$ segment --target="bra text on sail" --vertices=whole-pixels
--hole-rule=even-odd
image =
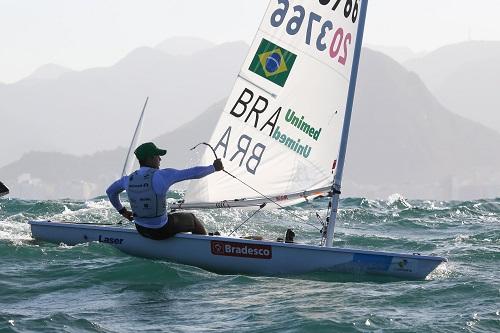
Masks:
[[[301,156],[308,158],[312,149],[310,145],[302,143],[300,138],[296,139],[284,133],[282,129],[277,125],[282,108],[280,105],[271,115],[268,110],[269,100],[265,97],[255,93],[245,86],[230,110],[230,114],[277,141]],[[289,109],[284,120],[289,123],[312,138],[317,141],[321,133],[321,129],[316,129],[304,120],[304,116],[298,117],[293,110]],[[251,150],[251,155],[247,160],[245,165],[248,172],[255,175],[266,147],[263,143],[256,143]],[[237,141],[237,150],[230,158],[231,161],[239,157],[239,166],[241,167],[250,149],[253,138],[246,134],[242,134]],[[223,153],[225,159],[231,140],[231,132],[232,128],[230,125],[224,133],[215,147],[216,152],[219,147],[224,149]]]
[[[231,109],[230,114],[238,118],[242,116],[246,113],[248,105],[252,102],[254,95],[253,91],[247,88],[245,88],[236,102]],[[258,95],[244,121],[246,124],[252,116],[254,120],[253,126],[258,129],[259,121],[259,115],[265,112],[269,103],[265,97]],[[259,131],[262,131],[268,127],[270,130],[268,135],[271,136],[272,132],[273,132],[281,110],[280,106],[269,118],[262,126]]]
[[[254,175],[261,161],[262,156],[265,150],[266,146],[261,143],[256,143],[253,147],[251,155],[248,158],[245,165],[248,172]],[[230,161],[240,157],[239,167],[241,167],[250,148],[253,139],[249,136],[243,133],[239,138],[237,144],[237,151],[230,157]],[[230,125],[226,130],[217,144],[214,149],[217,153],[218,148],[221,147],[224,149],[223,153],[223,157],[226,158],[226,156],[230,140],[231,140],[231,132],[232,128]]]
[[[248,88],[244,88],[239,97],[236,101],[231,109],[230,114],[235,117],[241,119],[246,123],[262,132],[265,131],[266,135],[271,136],[274,130],[281,111],[281,107],[276,110],[269,118],[264,118],[263,113],[266,112],[269,102],[264,96],[256,95],[253,91]],[[236,146],[236,150],[230,157],[230,161],[239,159],[239,165],[241,168],[246,158],[245,166],[247,171],[252,174],[255,174],[263,156],[266,146],[258,141],[256,144],[254,138],[246,134],[241,134],[237,140],[232,140],[231,137],[232,126],[228,126],[224,133],[219,140],[214,149],[216,153],[219,148],[223,148],[223,157],[226,158],[229,146]],[[250,151],[250,155],[247,156]]]

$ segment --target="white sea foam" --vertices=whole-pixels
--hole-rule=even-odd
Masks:
[[[31,240],[31,234],[29,225],[27,223],[17,222],[6,220],[4,221],[0,221],[0,240],[7,240],[12,242],[17,245],[22,244],[24,241]]]
[[[112,206],[109,201],[101,199],[102,200],[90,201],[86,201],[83,206],[81,205],[74,205],[74,209],[70,209],[67,205],[64,205],[64,209],[62,213],[55,214],[49,217],[50,220],[59,220],[75,222],[81,221],[86,222],[99,222],[95,220],[104,221],[109,219],[110,212],[113,212]]]
[[[454,271],[454,267],[452,263],[448,262],[443,262],[432,272],[426,277],[426,280],[434,280],[445,279],[452,275]]]
[[[461,235],[457,235],[454,239],[454,242],[457,243],[462,243],[470,238],[470,236],[469,235],[465,235],[459,234]]]
[[[403,205],[408,208],[412,208],[413,206],[406,200],[404,196],[398,193],[394,193],[389,196],[387,200],[387,205],[390,206],[394,204],[399,203]]]
[[[107,209],[112,208],[110,201],[102,199],[101,200],[93,201],[87,201],[85,202],[85,206],[91,209]]]
[[[65,215],[69,215],[73,213],[74,212],[65,205],[64,206],[64,211],[60,214],[64,216]]]

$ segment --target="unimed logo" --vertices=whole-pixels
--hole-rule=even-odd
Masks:
[[[218,241],[211,241],[211,251],[213,255],[231,256],[240,257],[245,257],[261,259],[272,259],[272,247],[268,245],[262,245],[243,243],[232,242]]]

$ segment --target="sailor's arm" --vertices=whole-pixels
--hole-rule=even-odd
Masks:
[[[129,220],[132,220],[133,218],[132,212],[128,211],[121,203],[119,198],[119,194],[125,190],[124,186],[123,185],[123,178],[120,178],[120,179],[111,184],[106,191],[108,197],[111,203],[116,210],[123,216]]]
[[[167,188],[172,184],[182,181],[190,179],[198,179],[204,177],[213,173],[214,172],[223,170],[222,160],[218,159],[214,161],[213,165],[205,166],[201,166],[185,169],[180,170],[174,169],[163,169],[159,171]]]

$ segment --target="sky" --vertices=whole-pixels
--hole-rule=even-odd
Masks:
[[[239,40],[251,42],[269,1],[267,0],[51,0],[0,0],[0,82],[12,83],[29,75],[40,66],[51,63],[77,70],[112,65],[136,47],[155,46],[170,37],[179,36],[199,37],[217,43]],[[431,51],[441,46],[468,40],[500,40],[500,24],[498,20],[500,0],[469,1],[455,0],[370,0],[365,31],[365,43],[373,45],[406,47],[416,52]]]

